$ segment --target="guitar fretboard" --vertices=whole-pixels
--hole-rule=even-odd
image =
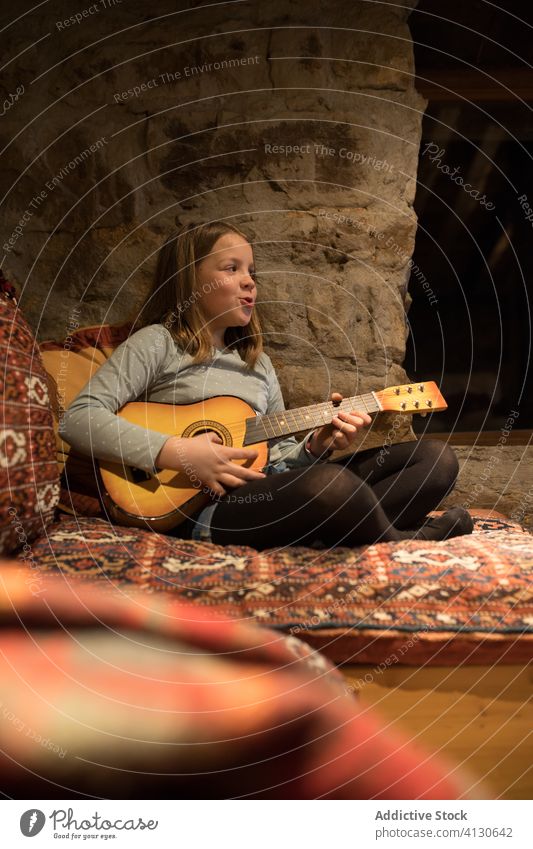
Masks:
[[[330,423],[339,410],[350,412],[355,409],[369,413],[379,412],[381,408],[373,392],[345,398],[339,404],[335,404],[331,401],[246,419],[246,432],[243,444],[249,445],[307,430],[322,426]]]

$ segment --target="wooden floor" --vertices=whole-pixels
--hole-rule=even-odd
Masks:
[[[472,798],[476,798],[476,780],[483,779],[491,794],[502,799],[533,799],[533,664],[528,667],[512,665],[417,668],[398,665],[377,675],[373,666],[344,666],[342,671],[350,682],[361,682],[355,689],[362,704],[372,706],[379,715],[419,744],[434,752],[439,751],[457,764],[461,764],[475,777],[471,791]],[[363,682],[366,672],[373,676],[371,683]]]

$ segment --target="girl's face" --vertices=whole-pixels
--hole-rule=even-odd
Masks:
[[[254,260],[251,246],[246,240],[234,233],[227,233],[219,238],[208,255],[196,266],[196,287],[198,295],[198,303],[216,345],[224,348],[224,333],[228,327],[245,326],[249,323],[255,303],[256,295]]]

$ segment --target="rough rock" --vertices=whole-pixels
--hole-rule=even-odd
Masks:
[[[531,470],[533,459],[533,446],[503,445],[493,446],[453,446],[459,460],[460,468],[459,476],[454,490],[443,502],[440,509],[455,506],[490,508],[505,515],[529,528],[533,529],[533,487],[531,479]]]
[[[4,165],[0,185],[5,198],[0,226],[1,245],[5,245],[26,210],[32,212],[15,244],[6,249],[3,269],[23,291],[21,306],[41,339],[64,336],[70,310],[77,305],[82,325],[133,317],[149,289],[157,248],[176,224],[225,217],[249,231],[255,245],[266,347],[277,367],[287,407],[324,400],[334,389],[349,395],[407,381],[402,365],[406,338],[405,312],[410,300],[406,288],[416,229],[413,204],[424,99],[415,91],[413,53],[407,19],[412,2],[393,6],[339,0],[327,4],[295,0],[213,5],[160,2],[153,11],[137,0],[89,16],[76,26],[58,27],[57,22],[73,14],[70,2],[54,4],[55,22],[45,4],[31,12],[35,32],[52,32],[39,45],[37,58],[25,52],[5,69],[1,86],[6,94],[22,83],[26,92],[3,118]],[[11,28],[10,55],[15,56],[27,46],[27,23]],[[371,436],[378,443],[391,427],[385,416]],[[412,437],[408,421],[394,432],[394,441]]]

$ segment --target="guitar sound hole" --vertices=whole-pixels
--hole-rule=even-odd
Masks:
[[[207,427],[205,428],[200,428],[194,431],[194,437],[208,433],[214,433],[218,435],[223,440],[223,444],[225,441],[222,435],[212,428]]]
[[[151,479],[151,475],[144,470],[134,467],[131,468],[132,481],[137,484],[139,484]]]

